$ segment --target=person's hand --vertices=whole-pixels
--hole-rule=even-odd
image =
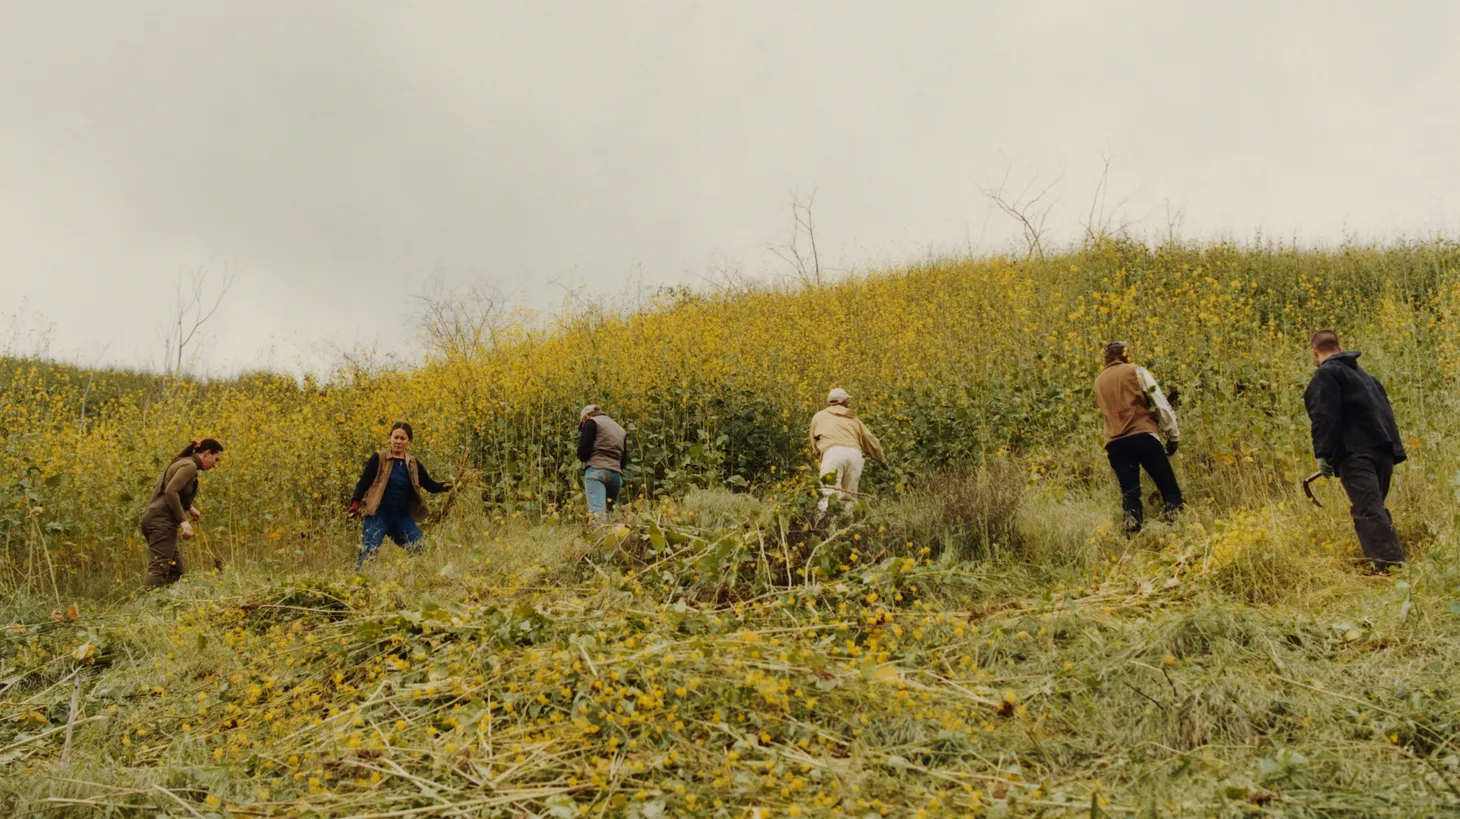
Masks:
[[[347,519],[354,519],[360,517],[360,503],[357,501],[352,503],[347,512]]]
[[[1318,464],[1320,473],[1326,478],[1330,478],[1334,477],[1336,470],[1327,458],[1318,458]]]
[[[181,535],[183,539],[192,539],[194,536],[194,531],[190,522],[184,521],[181,525]]]
[[[192,519],[193,522],[200,522],[201,518],[201,512],[194,507],[189,507],[188,513]]]
[[[1173,456],[1177,453],[1178,447],[1178,441],[1175,439],[1171,439],[1166,442],[1165,449],[1165,454],[1169,457]]]

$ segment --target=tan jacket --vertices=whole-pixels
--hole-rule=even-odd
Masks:
[[[819,455],[834,447],[848,447],[856,449],[880,462],[885,462],[885,454],[879,441],[849,407],[832,405],[815,414],[810,424],[810,436],[813,447]]]
[[[1175,414],[1153,377],[1143,368],[1129,363],[1117,362],[1106,367],[1096,379],[1094,389],[1096,402],[1104,417],[1104,439],[1106,443],[1141,434],[1149,434],[1175,441],[1179,436]]]

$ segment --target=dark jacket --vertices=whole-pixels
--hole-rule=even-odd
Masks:
[[[1312,424],[1312,437],[1315,457],[1326,459],[1336,467],[1348,455],[1369,450],[1379,450],[1391,453],[1396,464],[1405,460],[1406,456],[1391,406],[1382,384],[1358,365],[1359,351],[1339,353],[1329,358],[1318,368],[1304,393],[1305,405]]]
[[[389,470],[381,470],[382,452],[376,452],[366,461],[352,498],[352,506],[365,501],[361,513],[367,517],[375,514],[382,500],[389,476]],[[423,489],[434,494],[449,491],[450,485],[436,482],[431,478],[422,464],[412,456],[406,455],[405,461],[412,486],[412,496],[408,502],[408,510],[412,518],[419,522],[426,518],[426,508],[417,491]],[[384,459],[393,465],[394,459],[386,451]]]

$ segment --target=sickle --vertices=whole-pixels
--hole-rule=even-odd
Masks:
[[[1311,490],[1311,484],[1316,480],[1324,476],[1321,471],[1313,473],[1302,481],[1302,488],[1307,498],[1319,509],[1324,507]]]

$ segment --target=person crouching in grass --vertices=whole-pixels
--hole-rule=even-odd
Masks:
[[[423,489],[434,494],[448,491],[452,486],[432,480],[425,468],[409,451],[414,436],[410,423],[397,422],[392,427],[387,448],[372,454],[367,461],[354,491],[348,517],[363,517],[361,547],[357,560],[356,572],[360,571],[365,561],[373,556],[387,535],[397,544],[413,554],[420,554],[422,534],[417,524],[426,519],[428,512],[419,492]]]

